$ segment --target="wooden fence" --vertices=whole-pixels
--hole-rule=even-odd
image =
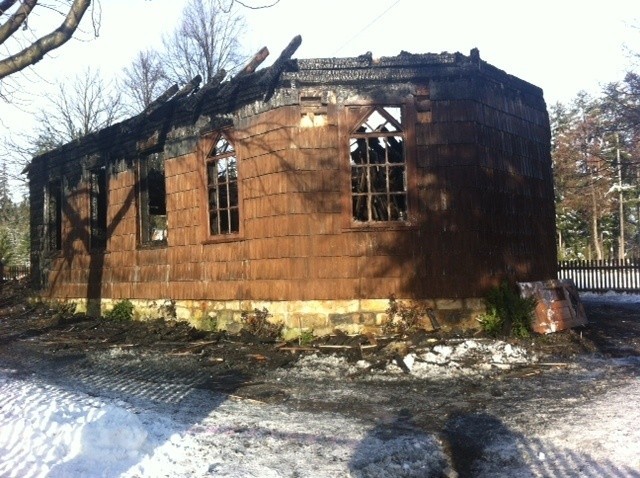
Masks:
[[[572,279],[579,291],[604,292],[610,291],[621,292],[640,292],[640,258],[619,260],[584,260],[562,261],[558,262],[558,279]]]

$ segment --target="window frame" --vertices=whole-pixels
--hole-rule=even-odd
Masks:
[[[168,243],[169,229],[167,209],[167,203],[165,161],[164,153],[161,149],[160,151],[147,152],[138,159],[137,166],[138,206],[138,212],[139,218],[138,223],[139,231],[138,238],[140,248],[166,247]],[[149,210],[149,193],[148,182],[149,168],[148,164],[152,159],[162,164],[162,169],[163,185],[162,189],[164,200],[164,214],[151,214]],[[150,216],[164,216],[164,236],[160,239],[153,239],[150,233],[151,231]]]
[[[207,135],[200,143],[199,154],[201,166],[202,199],[201,218],[203,243],[215,243],[236,241],[243,238],[244,230],[242,199],[242,182],[240,160],[238,156],[237,139],[231,129],[222,129]],[[217,209],[228,211],[234,208],[237,212],[237,231],[222,232],[215,234],[211,234],[211,210],[210,195],[209,166],[212,162],[230,158],[235,157],[236,176],[235,180],[237,195],[237,203],[235,207],[231,206]],[[212,155],[217,145],[221,139],[226,140],[232,149],[220,155]]]
[[[356,230],[369,229],[403,229],[415,227],[417,214],[415,207],[416,174],[415,153],[415,116],[410,99],[396,102],[372,103],[349,105],[345,105],[343,115],[341,131],[342,167],[344,178],[343,214],[344,214],[343,228]],[[404,160],[406,215],[405,220],[377,220],[359,221],[354,218],[353,203],[353,186],[351,146],[354,134],[367,118],[377,110],[386,108],[400,108],[400,121],[393,119],[400,127],[399,133],[403,138]],[[388,112],[380,113],[385,118],[390,116]],[[389,136],[399,135],[390,131]]]
[[[44,210],[45,232],[45,250],[51,254],[58,254],[62,252],[63,236],[64,231],[63,224],[65,194],[64,193],[64,181],[62,177],[53,177],[48,180],[45,190],[45,206]],[[52,198],[56,198],[55,205],[55,213],[52,215]],[[51,191],[56,190],[54,195]],[[55,238],[53,235],[55,232]]]
[[[88,170],[89,176],[88,194],[89,208],[89,246],[91,252],[101,252],[107,250],[108,232],[108,174],[105,166],[102,166]],[[101,234],[96,233],[97,230],[101,230]]]

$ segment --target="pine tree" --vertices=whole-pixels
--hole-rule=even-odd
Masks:
[[[5,266],[26,265],[29,263],[29,205],[26,199],[18,204],[14,203],[11,196],[11,190],[8,179],[6,164],[2,163],[0,167],[0,260]]]
[[[5,162],[3,162],[0,168],[0,224],[6,224],[13,215],[13,203],[11,199],[11,194],[9,184],[7,166]]]
[[[555,105],[552,109],[552,154],[556,192],[556,205],[559,257],[564,258],[592,258],[601,259],[610,255],[612,242],[615,238],[616,231],[612,229],[614,210],[613,196],[609,193],[614,183],[613,164],[607,145],[608,132],[600,101],[580,92],[569,106]]]

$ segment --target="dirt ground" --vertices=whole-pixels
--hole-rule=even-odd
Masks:
[[[30,292],[18,282],[4,284],[0,301],[0,357],[10,362],[19,361],[25,369],[36,368],[37,364],[63,362],[72,359],[76,361],[96,351],[114,349],[130,350],[141,354],[165,356],[168,368],[172,365],[196,369],[212,378],[206,385],[220,390],[233,389],[234,393],[250,398],[271,401],[289,400],[292,394],[286,387],[258,386],[261,377],[270,371],[289,367],[302,356],[314,353],[343,356],[352,362],[363,358],[381,368],[394,362],[397,350],[389,351],[390,337],[372,341],[366,337],[333,336],[301,345],[296,341],[286,344],[245,333],[237,335],[196,330],[184,322],[157,320],[143,322],[90,317],[80,314],[72,314],[61,308],[51,308],[26,302]],[[510,343],[536,353],[540,358],[539,362],[556,364],[557,369],[579,355],[596,353],[606,357],[640,356],[640,311],[636,304],[586,301],[585,306],[589,320],[589,326],[530,339],[509,339]],[[482,401],[484,392],[493,397],[502,395],[501,390],[515,379],[538,375],[549,366],[532,363],[499,374],[499,379],[489,391],[476,384],[468,383],[464,394],[474,401]],[[414,349],[421,349],[462,339],[464,335],[415,333],[401,340],[397,337],[393,344],[401,344],[401,356]],[[392,392],[394,402],[404,397],[408,409],[412,408],[411,384],[403,391],[403,380],[394,385],[401,389]],[[429,396],[442,398],[435,404],[439,417],[448,404],[460,402],[438,392],[430,391]],[[296,406],[331,409],[330,403],[321,404],[316,398],[311,401],[300,400]],[[451,390],[450,396],[457,396],[457,390]],[[477,332],[466,337],[480,337]],[[346,409],[342,403],[339,407],[343,413]],[[33,358],[24,362],[26,355]],[[367,412],[353,410],[358,414]]]
[[[494,417],[511,417],[522,426],[544,427],[558,413],[564,413],[567,403],[579,405],[638,376],[638,368],[610,367],[590,380],[570,380],[575,363],[585,357],[614,358],[640,356],[640,308],[638,304],[608,303],[595,300],[584,301],[589,323],[583,328],[511,342],[536,355],[539,359],[513,367],[493,369],[484,374],[462,375],[452,380],[417,380],[410,374],[399,373],[391,380],[369,377],[368,369],[339,377],[331,374],[305,377],[290,372],[300,358],[314,354],[344,357],[351,363],[364,359],[378,368],[388,367],[408,351],[425,350],[436,345],[460,342],[464,337],[439,334],[415,334],[410,338],[397,341],[337,336],[307,344],[270,342],[249,334],[235,336],[196,330],[184,323],[169,321],[134,322],[92,318],[28,303],[28,291],[15,282],[3,285],[0,301],[0,365],[18,375],[36,374],[55,383],[70,370],[84,370],[89,374],[106,373],[121,377],[123,382],[142,375],[169,382],[189,375],[195,388],[224,393],[239,399],[281,404],[296,410],[331,412],[375,423],[381,438],[413,433],[437,433],[447,444],[449,455],[459,476],[474,476],[473,467],[491,430],[495,435],[504,425]],[[122,357],[109,371],[95,371],[92,355],[116,350]],[[94,384],[89,393],[100,394],[99,384]],[[388,345],[393,342],[401,343],[402,352]],[[537,409],[543,402],[544,414]],[[126,359],[135,356],[136,361]]]
[[[340,354],[351,360],[365,358],[374,362],[381,362],[394,357],[387,346],[393,338],[350,337],[338,335],[301,344],[297,341],[285,344],[247,333],[235,335],[197,330],[183,322],[158,320],[134,321],[89,317],[82,314],[73,314],[63,308],[52,308],[28,302],[29,290],[17,282],[8,282],[3,287],[0,296],[0,343],[6,347],[17,342],[27,345],[34,352],[54,357],[119,347],[165,354],[169,357],[192,357],[203,368],[221,368],[247,376],[261,375],[266,371],[288,366],[302,355],[312,353]],[[523,347],[544,357],[543,361],[566,360],[581,354],[597,353],[612,357],[640,355],[640,311],[635,303],[610,303],[587,300],[585,304],[589,320],[588,326],[530,339],[509,339],[510,343]],[[429,345],[442,344],[468,337],[484,337],[479,333],[446,334],[437,333],[415,333],[402,339],[394,338],[407,347],[404,352]]]

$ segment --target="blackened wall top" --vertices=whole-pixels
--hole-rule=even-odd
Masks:
[[[422,82],[450,77],[453,83],[459,78],[481,77],[509,87],[518,92],[523,100],[538,110],[547,111],[541,89],[501,70],[480,59],[479,53],[475,48],[468,56],[460,53],[414,54],[403,51],[398,56],[375,58],[370,53],[348,58],[279,59],[271,66],[248,74],[238,75],[226,81],[213,81],[185,96],[175,95],[151,111],[146,111],[124,121],[35,157],[27,170],[31,178],[38,169],[51,167],[59,161],[80,160],[89,156],[99,155],[102,160],[132,158],[150,146],[160,148],[167,142],[183,142],[210,130],[233,124],[235,112],[248,105],[253,105],[252,111],[259,112],[279,106],[299,102],[296,95],[282,94],[301,87],[343,87],[349,91],[395,84]],[[466,84],[465,91],[455,93],[459,96],[477,97],[477,93]],[[437,99],[439,92],[431,91],[432,99]],[[446,91],[447,97],[451,98],[451,91]]]

